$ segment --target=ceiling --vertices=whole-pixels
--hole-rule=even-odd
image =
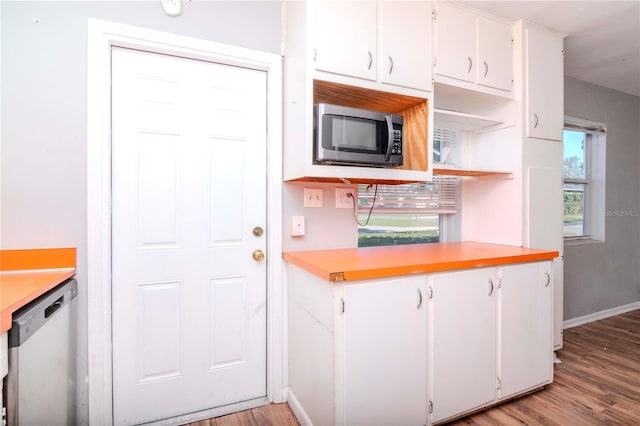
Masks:
[[[585,1],[581,0],[549,1],[512,0],[508,1],[476,1],[468,0],[460,2],[495,15],[512,20],[523,19],[566,34],[564,47],[565,53],[565,75],[640,97],[640,0]]]

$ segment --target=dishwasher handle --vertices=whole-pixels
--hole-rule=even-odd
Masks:
[[[64,305],[64,295],[63,295],[50,305],[49,306],[45,308],[44,315],[45,319],[48,318]]]

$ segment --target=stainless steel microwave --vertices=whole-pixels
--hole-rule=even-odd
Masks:
[[[403,165],[403,116],[401,115],[321,103],[314,106],[314,164],[332,164],[377,167],[395,167]]]

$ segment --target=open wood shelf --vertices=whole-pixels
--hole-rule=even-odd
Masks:
[[[426,172],[428,168],[428,118],[429,100],[427,99],[356,87],[320,80],[314,80],[314,97],[313,104],[326,103],[404,115],[404,165],[395,169]],[[389,169],[391,178],[393,169]]]
[[[448,167],[439,167],[435,166],[433,169],[433,175],[444,175],[466,177],[485,177],[489,176],[500,177],[510,177],[512,173],[508,171],[488,170],[468,169]]]

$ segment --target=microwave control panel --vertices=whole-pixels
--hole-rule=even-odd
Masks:
[[[402,131],[400,130],[394,130],[393,141],[392,154],[397,155],[401,155],[402,153]]]

